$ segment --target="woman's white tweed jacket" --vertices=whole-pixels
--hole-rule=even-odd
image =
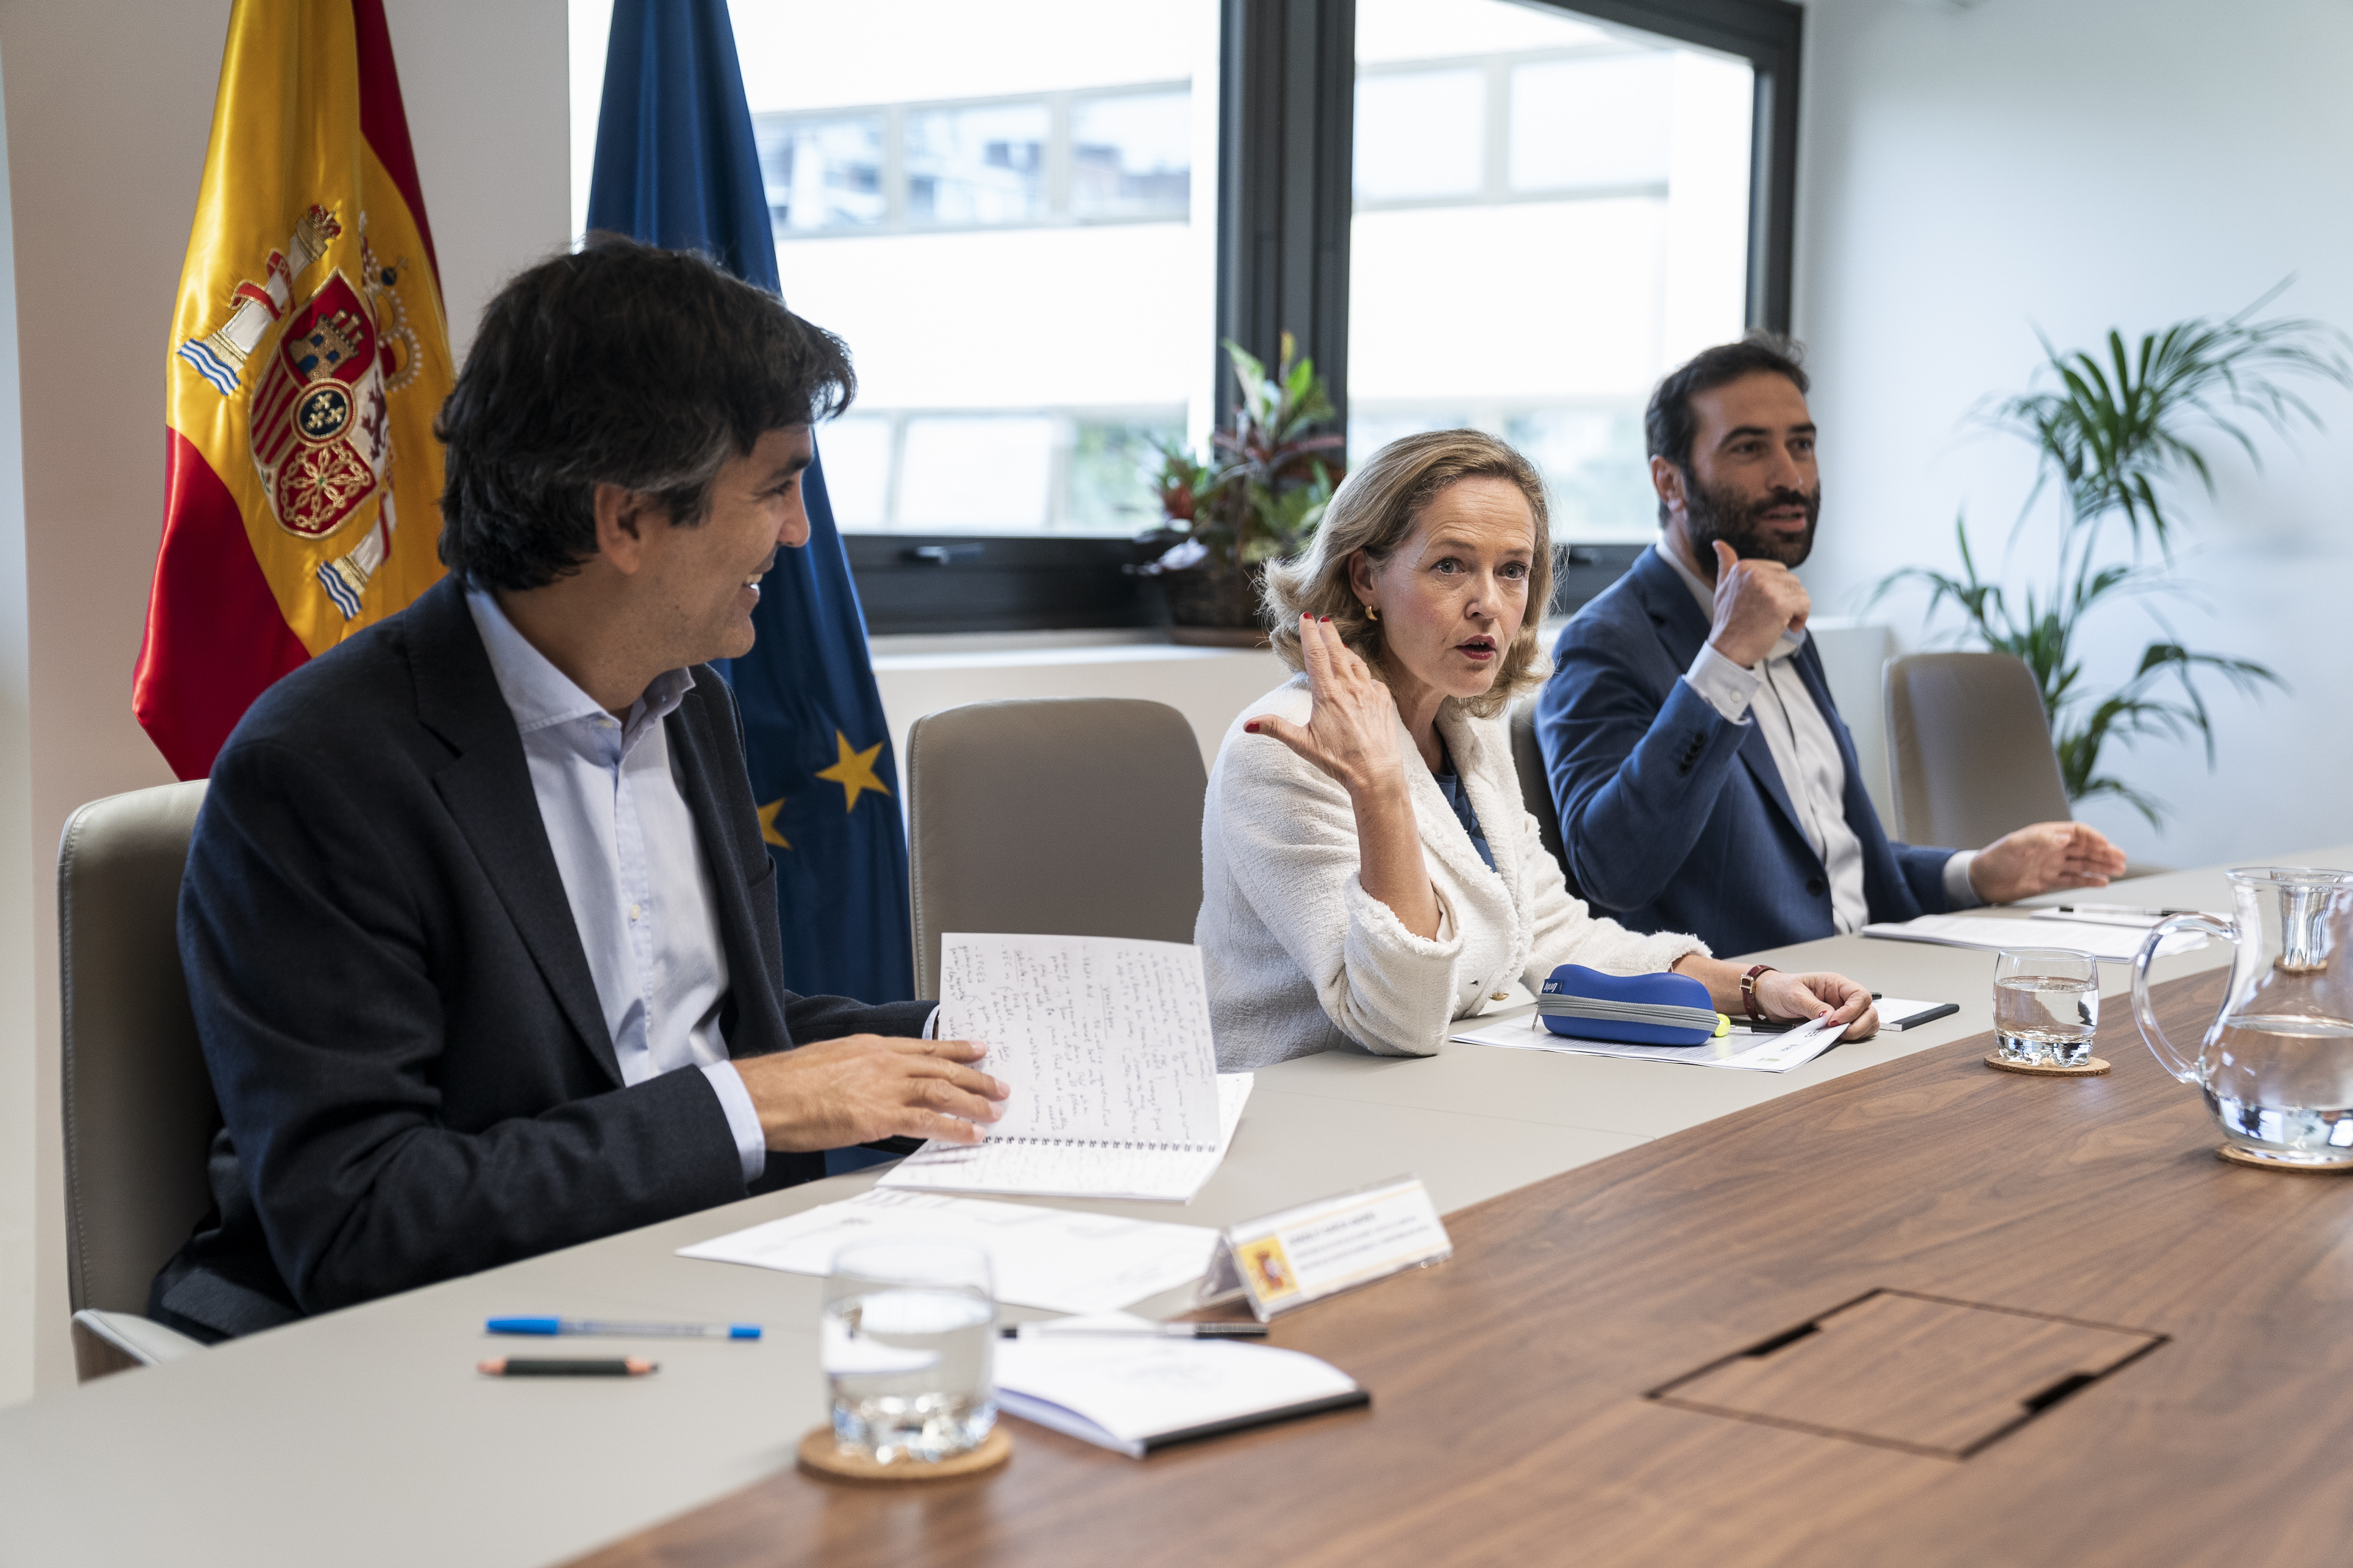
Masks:
[[[1510,752],[1507,716],[1473,720],[1449,700],[1437,721],[1498,866],[1489,870],[1400,725],[1399,739],[1428,868],[1442,909],[1439,939],[1419,938],[1361,888],[1353,809],[1342,786],[1271,736],[1243,733],[1246,718],[1270,712],[1304,725],[1312,707],[1303,675],[1245,710],[1225,734],[1208,787],[1203,830],[1204,900],[1195,931],[1205,966],[1220,1069],[1233,1072],[1353,1044],[1380,1055],[1437,1054],[1453,1020],[1476,1012],[1517,980],[1534,991],[1558,964],[1575,963],[1616,974],[1663,971],[1684,953],[1709,951],[1694,936],[1632,934],[1567,895],[1561,868],[1541,845],[1535,819],[1524,809]]]

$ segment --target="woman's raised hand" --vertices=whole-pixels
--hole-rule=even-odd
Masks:
[[[1303,658],[1311,685],[1312,710],[1304,727],[1272,714],[1253,716],[1244,726],[1246,732],[1273,736],[1359,798],[1404,783],[1398,715],[1388,686],[1374,676],[1364,660],[1344,643],[1337,630],[1326,621],[1303,615],[1300,627]]]

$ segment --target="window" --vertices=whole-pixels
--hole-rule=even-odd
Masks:
[[[1642,399],[1667,364],[1752,322],[1786,326],[1799,10],[1779,0],[731,0],[786,300],[851,343],[862,386],[852,412],[820,433],[830,491],[874,630],[1136,625],[1154,612],[1133,575],[1135,533],[1157,520],[1145,473],[1160,441],[1204,442],[1230,393],[1217,341],[1226,336],[1271,359],[1280,331],[1293,330],[1330,378],[1355,453],[1418,429],[1472,423],[1518,443],[1546,471],[1563,542],[1646,540],[1654,529],[1639,430]],[[572,0],[575,216],[585,211],[610,0]]]
[[[1641,431],[1642,405],[1660,374],[1701,347],[1738,336],[1746,322],[1754,77],[1751,63],[1545,7],[1487,0],[1358,0],[1348,320],[1349,447],[1359,455],[1417,430],[1473,425],[1508,439],[1540,466],[1552,496],[1556,537],[1578,543],[1648,540],[1656,525]]]
[[[1207,435],[1213,390],[1201,346],[1214,335],[1215,113],[1217,0],[1032,0],[980,8],[953,0],[735,0],[731,7],[787,300],[850,343],[861,385],[853,411],[820,433],[830,496],[844,531],[908,535],[1133,535],[1157,518],[1145,470],[1155,443]]]

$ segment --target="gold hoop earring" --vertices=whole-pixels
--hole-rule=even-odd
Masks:
[[[1377,623],[1379,619],[1377,607],[1366,602],[1365,607],[1367,617],[1371,622]]]

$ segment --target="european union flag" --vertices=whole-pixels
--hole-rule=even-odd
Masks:
[[[763,582],[755,648],[728,672],[745,723],[752,782],[776,878],[786,982],[796,993],[845,994],[877,1003],[913,997],[907,856],[894,757],[868,654],[862,614],[818,464],[803,478],[811,535],[805,549],[785,552]],[[772,291],[781,291],[764,183],[725,0],[615,0],[587,225],[669,247],[702,250],[737,276]]]

